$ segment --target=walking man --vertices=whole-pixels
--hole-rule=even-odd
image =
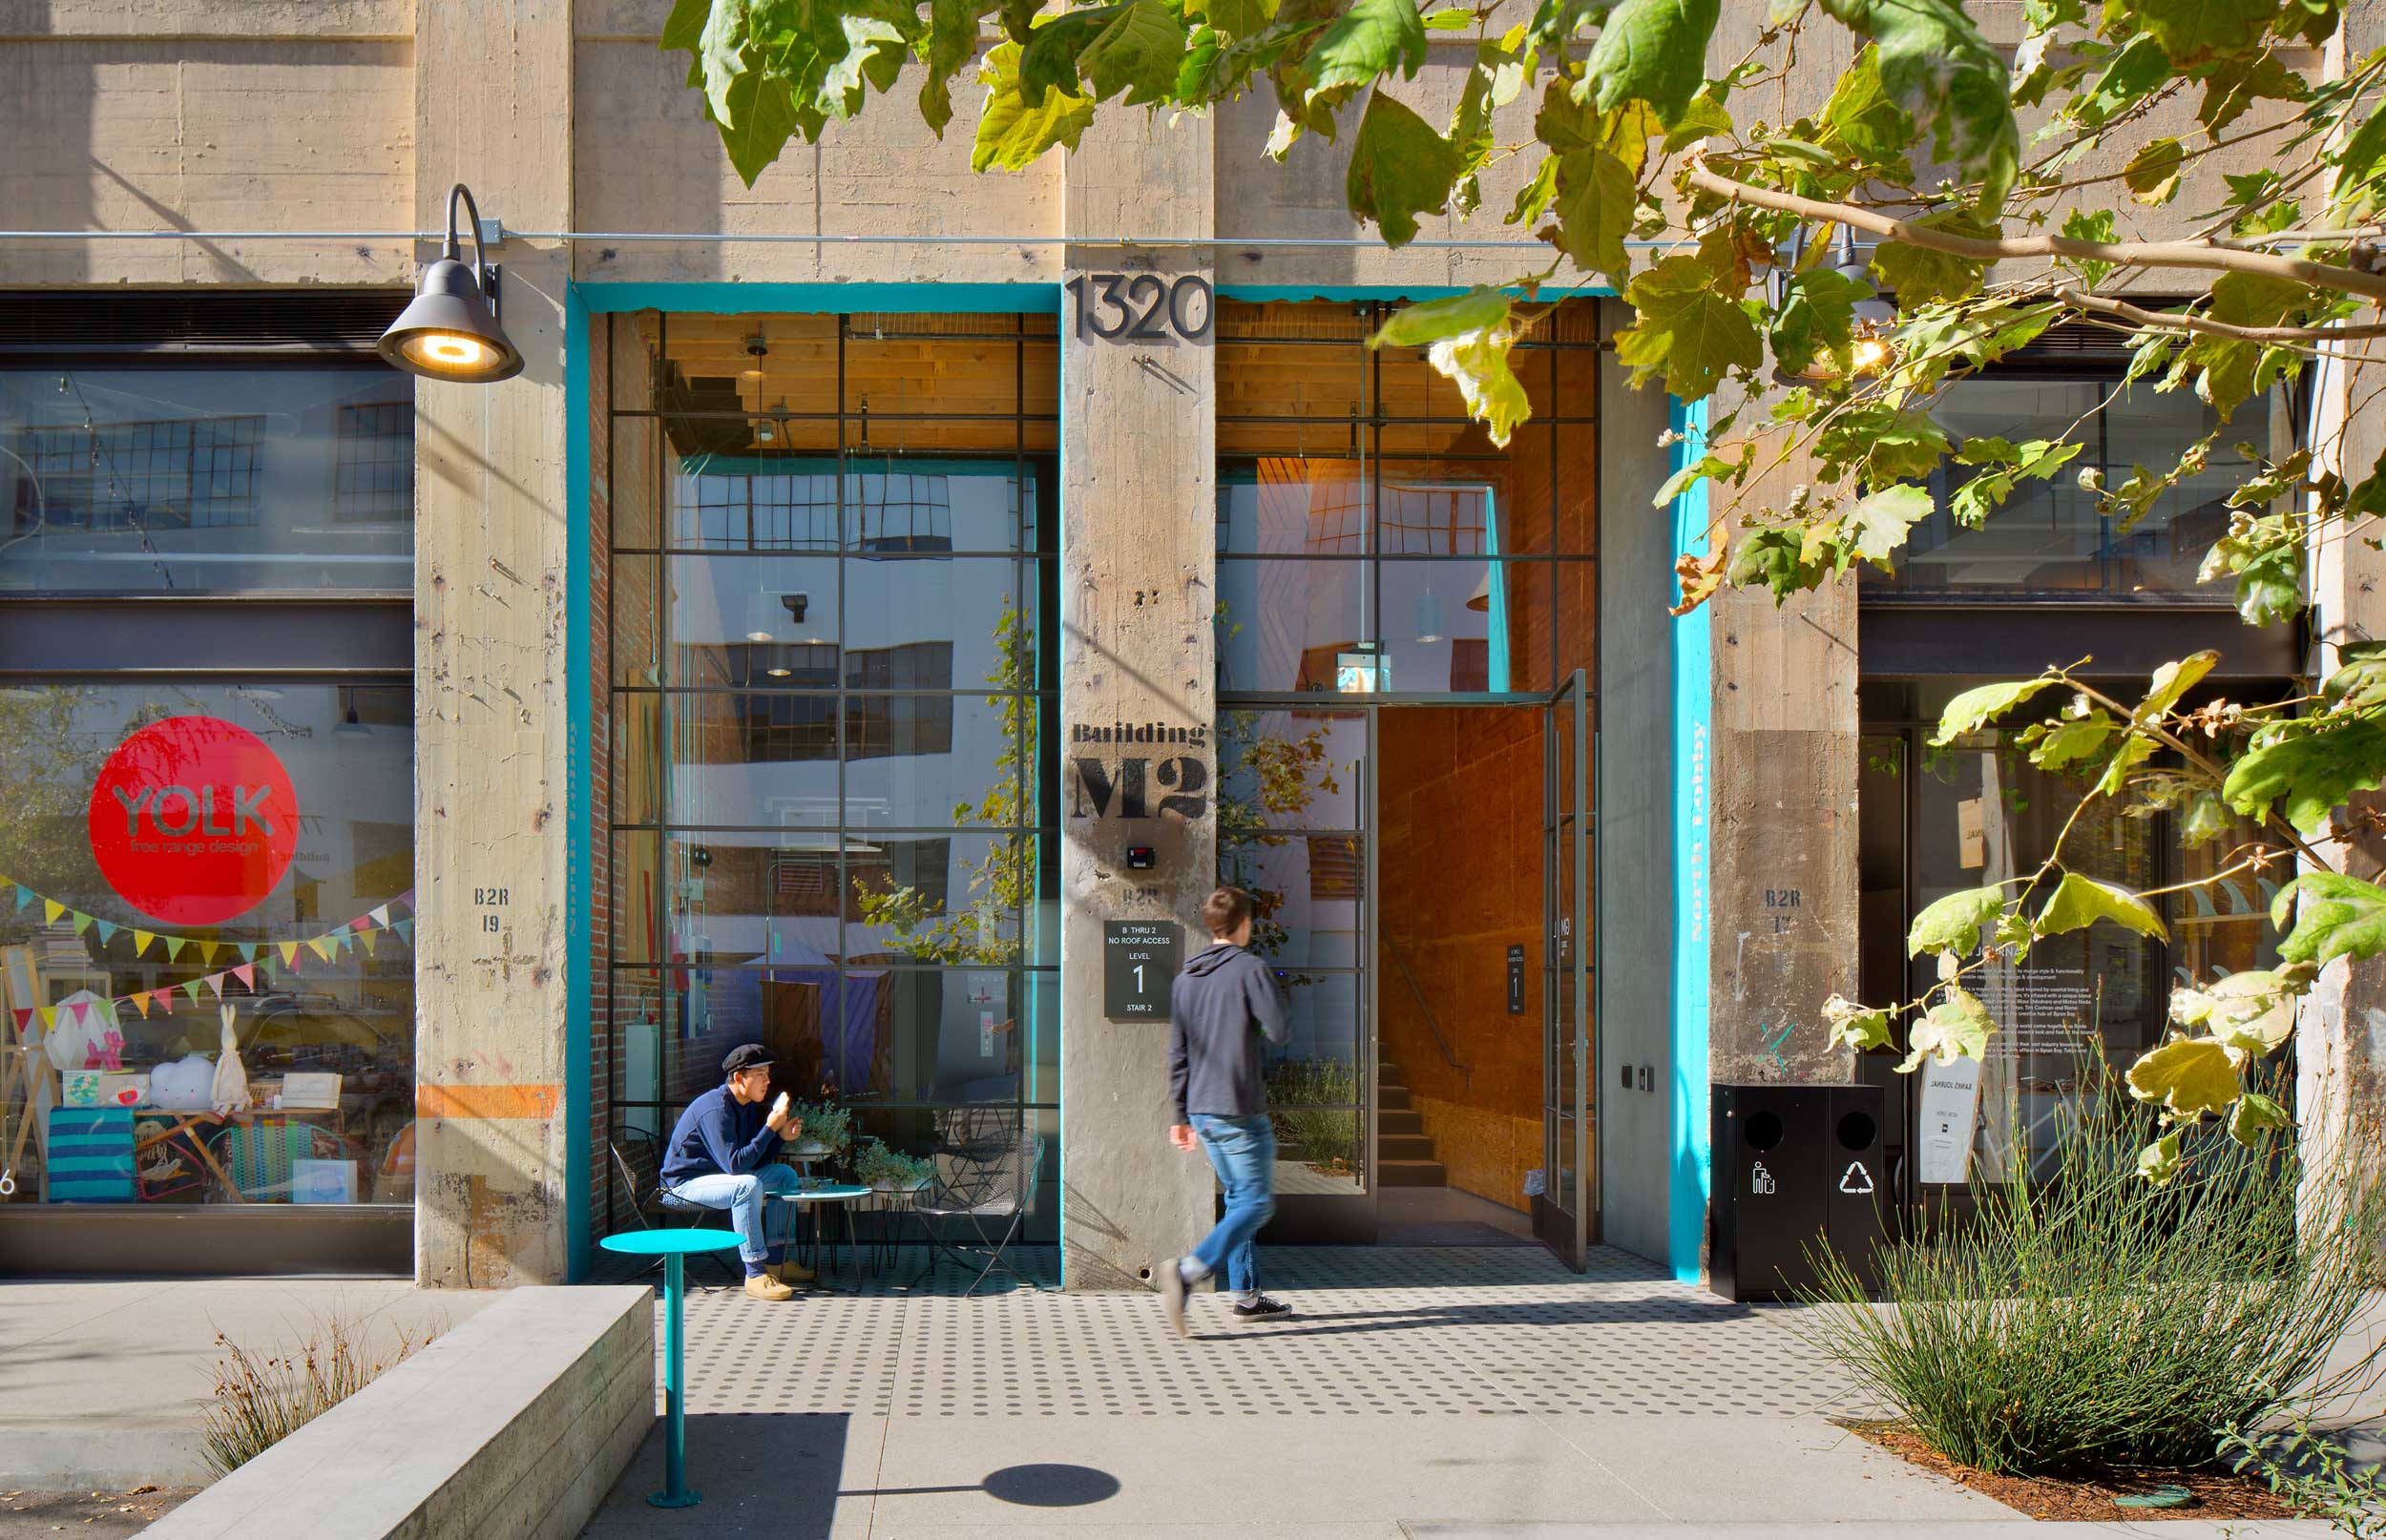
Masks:
[[[801,1181],[797,1172],[776,1160],[782,1141],[801,1134],[802,1122],[789,1114],[785,1094],[765,1113],[763,1104],[769,1095],[772,1057],[760,1044],[733,1048],[723,1060],[724,1083],[694,1099],[678,1120],[660,1166],[661,1184],[678,1198],[707,1208],[727,1210],[739,1238],[747,1295],[773,1301],[790,1300],[794,1283],[808,1281],[814,1275],[767,1243],[765,1205],[771,1194],[796,1191]]]
[[[1222,1269],[1239,1319],[1253,1320],[1288,1316],[1291,1307],[1260,1293],[1253,1237],[1273,1213],[1274,1139],[1262,1079],[1263,1041],[1282,1045],[1288,1034],[1283,1000],[1266,964],[1247,950],[1255,910],[1248,892],[1222,886],[1205,899],[1202,911],[1213,944],[1186,963],[1172,986],[1170,1072],[1176,1117],[1169,1138],[1181,1152],[1204,1151],[1224,1191],[1224,1211],[1219,1222],[1190,1255],[1162,1262],[1159,1281],[1167,1320],[1180,1336],[1186,1336],[1185,1302],[1191,1285]]]

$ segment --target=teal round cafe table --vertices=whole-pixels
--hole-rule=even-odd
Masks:
[[[685,1256],[737,1248],[740,1240],[734,1231],[705,1228],[649,1230],[603,1237],[599,1244],[609,1251],[635,1256],[662,1256],[665,1260],[666,1322],[665,1331],[666,1468],[664,1488],[649,1495],[649,1504],[662,1508],[691,1507],[701,1501],[701,1494],[687,1488],[684,1471],[683,1395],[684,1391],[682,1305]]]

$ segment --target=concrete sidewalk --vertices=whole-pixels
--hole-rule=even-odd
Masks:
[[[1842,1382],[1772,1312],[1729,1304],[1619,1253],[1601,1252],[1579,1278],[1533,1248],[1270,1252],[1268,1284],[1301,1311],[1288,1321],[1239,1328],[1216,1299],[1198,1300],[1195,1341],[1165,1335],[1156,1298],[1010,1292],[970,1300],[881,1287],[770,1306],[724,1289],[689,1303],[689,1470],[703,1505],[667,1512],[643,1502],[660,1483],[659,1437],[652,1439],[585,1533],[593,1540],[678,1535],[790,1540],[921,1540],[1034,1530],[1083,1535],[1425,1536],[1559,1540],[1572,1534],[1718,1533],[1745,1525],[1872,1523],[1901,1535],[1996,1530],[2020,1516],[1998,1503],[1908,1466],[1829,1421],[1852,1411]],[[2173,1522],[2149,1530],[2178,1540],[2217,1529]]]
[[[209,1479],[198,1456],[198,1420],[212,1389],[220,1334],[252,1350],[299,1345],[323,1321],[336,1316],[365,1323],[368,1342],[387,1350],[401,1328],[419,1339],[469,1318],[498,1296],[483,1293],[418,1290],[405,1280],[262,1278],[208,1280],[47,1280],[0,1282],[0,1488],[126,1489],[142,1484],[195,1485]]]

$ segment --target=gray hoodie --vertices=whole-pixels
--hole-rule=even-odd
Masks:
[[[1281,1046],[1288,1038],[1284,1001],[1266,964],[1239,947],[1221,943],[1199,953],[1186,963],[1172,985],[1170,1052],[1171,1090],[1178,1122],[1187,1122],[1191,1113],[1236,1117],[1256,1115],[1266,1110],[1262,1075],[1262,1039]]]

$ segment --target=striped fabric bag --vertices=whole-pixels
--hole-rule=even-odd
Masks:
[[[131,1108],[52,1108],[47,1113],[46,1198],[52,1202],[134,1202],[134,1155],[136,1136]]]

